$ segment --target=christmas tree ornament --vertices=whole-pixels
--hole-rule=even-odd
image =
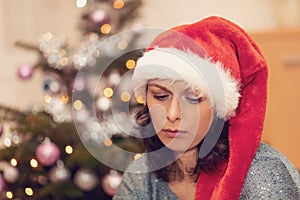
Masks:
[[[81,200],[88,199],[110,199],[107,194],[113,195],[114,184],[108,177],[103,181],[103,185],[108,186],[105,193],[102,188],[102,178],[108,171],[95,157],[91,156],[89,151],[80,150],[82,145],[86,146],[97,145],[101,147],[95,151],[108,155],[110,160],[112,155],[105,150],[113,146],[112,134],[121,132],[114,123],[110,111],[112,107],[111,102],[116,85],[120,85],[124,73],[129,70],[124,66],[126,60],[135,58],[135,47],[139,44],[137,34],[126,34],[123,38],[116,33],[131,28],[130,24],[134,22],[138,15],[138,10],[141,0],[132,0],[138,3],[133,3],[129,0],[75,0],[77,7],[81,7],[80,22],[79,27],[83,35],[75,46],[70,45],[63,34],[56,35],[48,31],[39,37],[36,44],[24,41],[16,41],[17,46],[37,54],[36,62],[23,63],[15,68],[15,76],[20,80],[32,80],[37,70],[42,81],[40,85],[43,95],[40,103],[36,103],[25,110],[15,109],[0,105],[0,134],[3,144],[0,150],[0,199],[75,199]],[[117,137],[128,142],[128,135],[124,137],[118,134]],[[95,113],[100,119],[99,123],[93,121]],[[75,91],[84,97],[83,99],[73,95]],[[82,128],[74,124],[74,119],[84,127]],[[85,169],[85,162],[93,168]],[[88,131],[84,131],[87,122]],[[12,132],[7,132],[8,128],[12,128]],[[81,134],[81,129],[83,134],[77,137],[76,133]],[[116,90],[116,98],[120,98]],[[111,41],[100,45],[107,40]],[[115,60],[109,64],[111,59]],[[106,90],[104,95],[105,88],[111,88]],[[52,137],[50,141],[47,137]],[[103,120],[104,125],[100,124]],[[107,37],[111,35],[115,37]]]
[[[120,173],[119,173],[115,170],[110,170],[110,172],[106,175],[103,178],[102,183],[102,187],[106,194],[110,196],[112,196],[114,195],[117,188],[121,182],[122,181],[122,177]]]
[[[17,73],[18,77],[24,80],[30,79],[32,77],[33,71],[34,71],[32,66],[25,64],[21,65],[18,68]]]
[[[20,173],[17,167],[12,166],[9,164],[7,164],[3,171],[3,177],[6,182],[11,183],[15,183],[19,178],[20,177]]]
[[[3,128],[3,124],[0,123],[0,138],[2,136],[4,127]]]
[[[106,111],[110,108],[111,104],[111,102],[109,98],[105,97],[102,97],[98,98],[98,99],[96,103],[97,107],[102,111]]]
[[[89,21],[95,24],[96,25],[101,25],[105,23],[108,23],[109,21],[109,17],[105,11],[100,9],[98,9],[94,11],[90,13],[89,13],[88,17]]]
[[[117,85],[120,81],[121,78],[119,72],[116,70],[112,71],[112,72],[109,76],[109,80],[112,84]]]
[[[49,178],[51,182],[56,183],[54,182],[59,182],[68,181],[70,179],[71,175],[70,171],[65,167],[62,161],[57,161],[57,166],[52,167],[49,172]]]
[[[2,174],[0,172],[0,192],[4,192],[6,188],[6,183],[4,179]]]
[[[89,191],[94,190],[98,183],[98,178],[96,172],[95,174],[92,170],[85,168],[81,168],[83,169],[78,170],[75,175],[74,178],[74,182],[81,190],[85,191]]]
[[[77,77],[74,82],[73,86],[73,90],[74,89],[77,91],[83,91],[85,89],[86,85],[84,77]]]
[[[90,115],[88,111],[84,108],[74,113],[74,115],[76,119],[77,120],[81,122],[85,122],[89,119]]]
[[[60,155],[60,151],[58,147],[55,143],[50,142],[50,141],[47,137],[44,142],[39,145],[38,146],[35,152],[37,160],[43,165],[46,166],[50,166],[52,165],[59,159]]]
[[[59,81],[57,81],[54,77],[50,76],[47,76],[44,80],[43,87],[44,91],[54,93],[54,94],[59,92],[61,88]]]

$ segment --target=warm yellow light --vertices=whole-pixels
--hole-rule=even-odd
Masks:
[[[12,199],[13,197],[13,193],[11,191],[7,191],[6,193],[6,197],[9,199]]]
[[[136,101],[140,104],[144,104],[144,101],[142,96],[140,94],[137,98],[136,96]]]
[[[81,110],[83,108],[83,104],[80,100],[76,100],[75,102],[74,100],[73,107],[77,110]]]
[[[104,96],[108,98],[112,97],[113,93],[113,92],[112,88],[105,88],[104,91]]]
[[[76,7],[81,8],[85,7],[87,3],[87,0],[77,0],[76,3]]]
[[[124,102],[128,102],[129,101],[131,97],[129,93],[127,92],[122,92],[120,96],[121,100]]]
[[[126,66],[128,69],[132,69],[136,66],[136,62],[135,61],[130,59],[131,60],[127,60],[126,65]]]
[[[126,40],[121,40],[118,44],[118,48],[121,50],[123,50],[127,48],[128,46],[128,44]]]
[[[142,157],[142,154],[137,154],[134,156],[134,160],[136,160]]]
[[[12,158],[10,162],[12,166],[17,166],[18,163],[16,159],[14,158]]]
[[[100,29],[101,31],[101,33],[105,34],[109,34],[110,33],[112,28],[110,24],[103,24]]]
[[[120,9],[124,7],[124,1],[120,0],[116,0],[114,3],[114,5],[113,5],[115,9]]]
[[[44,102],[46,103],[50,103],[52,98],[51,97],[50,95],[45,95],[44,98]]]
[[[64,58],[61,58],[60,62],[61,66],[66,66],[67,65],[69,61],[67,57],[62,57]]]
[[[104,142],[105,146],[109,146],[108,147],[112,145],[112,143],[111,139],[106,138]]]
[[[65,49],[61,49],[58,51],[59,55],[64,56],[66,54],[66,50]]]
[[[68,96],[69,95],[62,95],[60,100],[62,100],[60,101],[64,104],[67,104],[69,99]]]
[[[69,145],[68,144],[65,148],[65,152],[68,154],[72,154],[73,152],[73,148]]]
[[[26,195],[31,196],[33,195],[33,191],[32,188],[27,187],[26,189],[25,187],[25,191]]]
[[[35,159],[31,159],[30,163],[31,167],[36,168],[38,165],[38,161]]]
[[[4,145],[8,147],[12,146],[11,145],[11,139],[7,138],[5,138],[4,141]]]

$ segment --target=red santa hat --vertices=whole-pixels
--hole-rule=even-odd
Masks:
[[[195,199],[213,199],[218,200],[227,199],[239,199],[240,194],[251,162],[258,148],[261,138],[265,116],[267,89],[267,66],[262,54],[258,47],[255,43],[245,31],[237,25],[223,18],[212,16],[191,24],[178,26],[159,35],[152,43],[142,58],[138,60],[136,68],[134,72],[133,78],[137,86],[136,94],[145,96],[145,87],[148,80],[153,79],[181,79],[185,80],[209,98],[216,112],[218,117],[229,121],[230,126],[228,131],[229,145],[229,159],[220,170],[213,172],[201,172],[198,181]]]

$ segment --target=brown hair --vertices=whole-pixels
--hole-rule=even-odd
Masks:
[[[216,144],[213,148],[208,155],[203,158],[199,158],[195,168],[189,169],[185,171],[192,175],[197,175],[197,179],[201,171],[213,171],[218,169],[219,164],[227,160],[229,156],[228,129],[229,125],[228,121],[226,121],[223,127],[222,132]],[[181,180],[183,177],[183,172],[179,168],[175,160],[170,164],[153,172],[156,176],[156,177],[164,181],[168,181]],[[152,135],[151,137],[147,137],[143,139],[144,148],[146,152],[150,152],[158,150],[166,146],[161,141],[156,134],[150,133],[142,133],[145,135]],[[147,106],[143,106],[136,114],[135,117],[138,125],[142,127],[148,126],[148,125],[152,127],[149,111]],[[174,160],[174,155],[170,149],[168,156],[165,156],[157,155],[148,160],[148,165],[156,165],[162,161],[169,162],[165,159]],[[197,146],[199,151],[202,144],[202,141]],[[155,131],[151,127],[150,131]]]

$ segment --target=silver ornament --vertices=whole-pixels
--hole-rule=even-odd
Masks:
[[[10,183],[14,183],[19,179],[20,173],[18,169],[17,168],[17,167],[12,166],[8,164],[9,165],[6,165],[3,171],[3,176],[6,182]]]
[[[71,175],[70,171],[65,167],[63,166],[54,166],[56,167],[52,167],[49,172],[49,178],[51,182],[56,183],[54,182],[59,182],[68,181],[70,179]]]
[[[96,174],[92,170],[84,168],[77,171],[74,177],[74,182],[81,190],[85,191],[89,191],[94,190],[98,183],[98,178]]]

